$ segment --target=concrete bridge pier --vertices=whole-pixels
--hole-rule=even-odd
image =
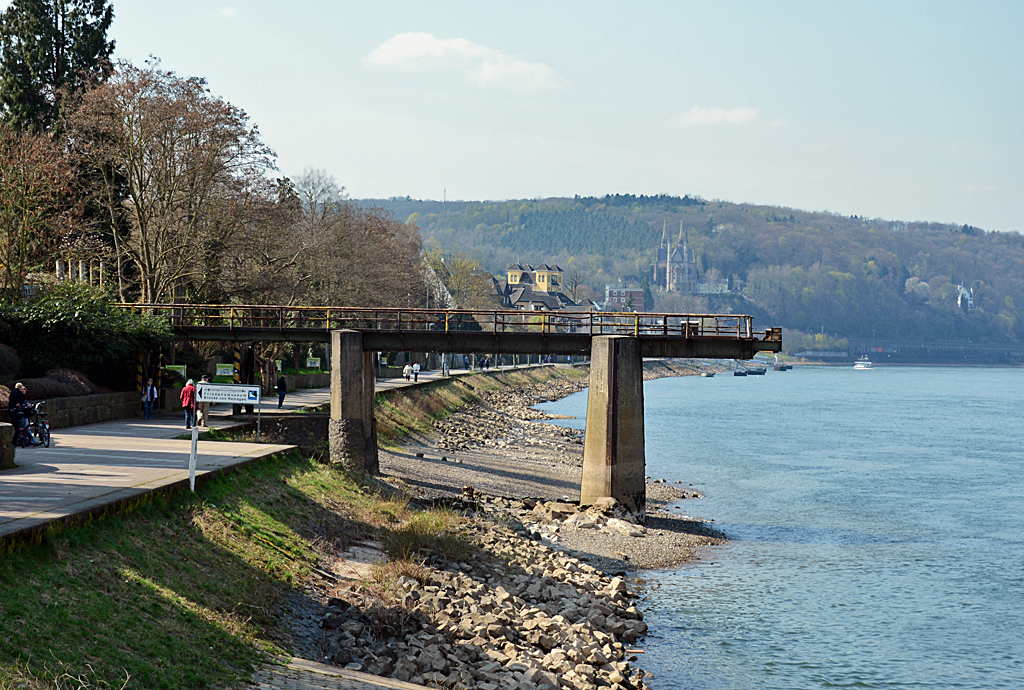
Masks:
[[[376,427],[373,413],[375,385],[372,352],[363,352],[362,332],[355,330],[335,330],[330,332],[331,384],[331,418],[329,424],[329,453],[331,463],[347,469],[375,475],[379,470]]]
[[[592,340],[588,405],[581,488],[581,505],[593,505],[598,498],[613,497],[643,521],[646,501],[643,387],[643,369],[639,338],[625,336],[596,336]]]

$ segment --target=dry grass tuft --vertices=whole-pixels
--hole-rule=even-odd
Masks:
[[[411,559],[428,555],[433,555],[444,559],[457,561],[467,559],[472,553],[472,546],[461,534],[459,528],[464,518],[450,511],[439,510],[427,513],[417,513],[403,526],[384,533],[381,540],[385,552],[394,560]]]

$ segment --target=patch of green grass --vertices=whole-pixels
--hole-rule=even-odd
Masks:
[[[242,442],[255,442],[255,428],[251,428],[247,426],[242,427],[214,428],[209,428],[199,431],[198,440],[205,441]],[[180,440],[191,440],[192,436],[191,430],[188,431],[173,438]]]

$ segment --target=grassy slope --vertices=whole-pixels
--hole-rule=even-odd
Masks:
[[[317,560],[316,547],[325,539],[339,545],[408,519],[404,504],[380,501],[362,492],[352,479],[297,455],[269,460],[206,484],[194,495],[186,493],[155,501],[130,514],[109,518],[50,538],[39,546],[4,555],[0,568],[0,687],[122,687],[127,676],[131,688],[199,688],[224,686],[249,675],[252,663],[267,654],[287,650],[287,640],[276,628],[282,601],[301,583]]]

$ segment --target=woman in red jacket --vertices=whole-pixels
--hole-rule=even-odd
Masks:
[[[186,429],[190,429],[194,423],[196,390],[193,379],[189,379],[181,392],[180,399],[185,412]]]

